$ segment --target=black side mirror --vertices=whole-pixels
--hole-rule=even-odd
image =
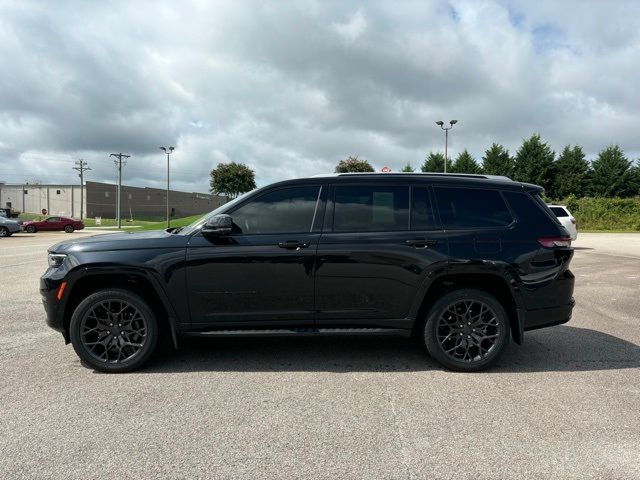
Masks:
[[[214,216],[207,220],[201,231],[204,235],[217,236],[229,234],[232,232],[233,228],[232,216],[225,214],[220,214]]]

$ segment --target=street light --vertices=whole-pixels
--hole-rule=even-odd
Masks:
[[[158,147],[166,153],[167,157],[167,183],[166,206],[166,210],[167,228],[170,228],[170,224],[169,201],[169,187],[170,183],[169,168],[169,163],[170,155],[174,149],[173,145],[169,147]]]
[[[441,127],[441,129],[445,131],[445,152],[444,173],[448,172],[447,171],[447,167],[448,139],[448,131],[459,121],[455,120],[452,120],[449,122],[450,126],[448,127],[444,127],[444,123],[443,121],[439,121],[435,122],[436,124],[437,125]]]

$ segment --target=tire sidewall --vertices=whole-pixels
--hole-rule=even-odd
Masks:
[[[0,227],[0,237],[6,237],[10,236],[9,230],[5,227]]]
[[[64,231],[67,233],[73,233],[74,229],[75,228],[71,225],[68,225],[64,227]]]
[[[142,298],[135,294],[124,290],[114,289],[100,290],[90,295],[75,308],[69,326],[69,333],[74,350],[83,363],[98,371],[115,373],[132,371],[141,367],[153,353],[156,347],[158,334],[158,322],[152,309]],[[92,356],[82,342],[80,331],[82,320],[91,308],[97,303],[108,299],[117,300],[123,300],[130,303],[138,309],[146,321],[147,327],[147,336],[143,348],[131,359],[117,364],[101,362]]]
[[[28,233],[36,233],[37,229],[37,228],[31,225],[30,225],[26,227],[25,230]]]
[[[445,294],[433,305],[428,314],[424,325],[423,340],[426,348],[431,357],[450,370],[471,372],[485,369],[499,358],[508,344],[510,336],[509,318],[502,304],[494,297],[485,291],[473,289],[460,289]],[[486,304],[492,309],[498,318],[501,327],[500,332],[501,334],[496,345],[488,356],[479,361],[469,363],[456,360],[445,353],[437,339],[438,320],[448,306],[459,300],[475,300]]]

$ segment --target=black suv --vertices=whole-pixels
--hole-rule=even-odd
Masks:
[[[433,358],[449,369],[465,371],[481,370],[497,359],[511,338],[520,345],[524,331],[568,322],[573,308],[574,276],[568,268],[573,253],[568,234],[540,198],[542,188],[501,177],[441,174],[339,174],[280,182],[254,191],[226,204],[188,227],[143,233],[102,235],[59,243],[49,249],[49,268],[41,279],[41,291],[49,325],[62,333],[86,365],[101,371],[122,372],[139,368],[151,356],[161,335],[178,345],[181,336],[389,334],[418,337]]]

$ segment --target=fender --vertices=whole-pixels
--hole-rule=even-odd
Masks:
[[[517,273],[509,263],[491,260],[474,259],[472,260],[450,260],[446,266],[432,270],[425,277],[417,291],[416,296],[410,311],[411,319],[417,320],[429,302],[431,295],[442,289],[446,290],[450,287],[456,288],[465,286],[483,288],[483,285],[477,277],[494,278],[507,288],[515,308],[511,315],[512,327],[512,337],[517,344],[522,344],[524,335],[524,307]]]

